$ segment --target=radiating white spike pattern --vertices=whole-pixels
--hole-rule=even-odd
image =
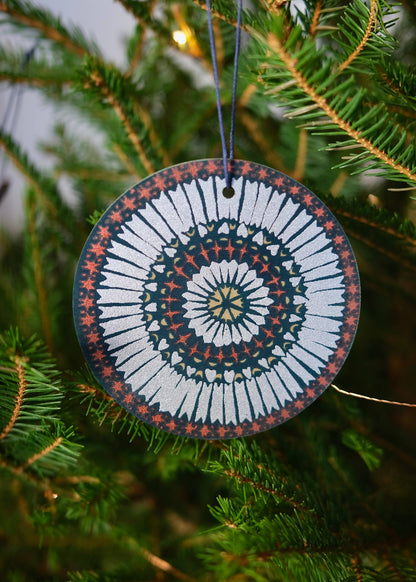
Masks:
[[[112,366],[136,398],[163,414],[201,426],[234,428],[244,423],[255,426],[256,421],[278,413],[284,421],[284,410],[302,399],[307,389],[316,388],[341,348],[347,352],[342,335],[348,313],[346,276],[354,282],[358,279],[355,264],[348,268],[339,251],[350,252],[345,236],[329,211],[307,191],[304,200],[297,194],[303,187],[286,177],[271,180],[274,171],[252,164],[239,165],[233,182],[234,196],[228,199],[221,194],[226,183],[216,170],[210,175],[201,161],[201,171],[172,181],[173,185],[154,191],[145,203],[138,204],[109,238],[94,289],[99,333]],[[257,168],[257,176],[245,171],[246,165]]]

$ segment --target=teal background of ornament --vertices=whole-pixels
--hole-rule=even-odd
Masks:
[[[288,249],[269,232],[252,226],[244,227],[246,236],[238,235],[241,226],[234,220],[208,224],[204,229],[192,228],[185,234],[190,239],[184,243],[178,238],[171,243],[158,258],[150,272],[141,297],[146,315],[149,334],[155,348],[163,354],[163,358],[171,363],[179,373],[197,380],[205,380],[205,369],[217,371],[213,381],[219,383],[224,381],[224,372],[234,370],[236,379],[259,375],[274,365],[284,353],[288,351],[297,337],[297,330],[302,326],[305,307],[303,303],[294,304],[294,297],[304,297],[305,287],[301,281],[299,270]],[[213,261],[243,261],[248,255],[249,267],[257,271],[257,275],[269,289],[269,298],[283,307],[276,317],[274,307],[270,306],[263,325],[259,326],[259,336],[253,336],[250,341],[230,344],[219,348],[207,342],[189,326],[183,299],[186,282],[205,265],[209,265]],[[274,278],[279,278],[279,284],[269,285]],[[247,308],[249,302],[245,298],[242,305]],[[264,244],[258,244],[261,237]],[[272,293],[279,293],[276,299]],[[207,313],[212,312],[207,305]],[[243,314],[238,320],[244,320]]]

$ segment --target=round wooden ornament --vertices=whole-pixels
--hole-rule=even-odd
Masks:
[[[135,185],[112,204],[95,226],[84,247],[76,273],[73,300],[76,330],[85,358],[99,382],[118,403],[145,422],[172,433],[203,439],[231,438],[253,434],[271,428],[298,414],[326,389],[340,369],[350,349],[358,323],[360,303],[359,276],[353,252],[341,227],[327,207],[309,190],[291,178],[268,167],[245,161],[228,162],[234,195],[223,196],[225,184],[223,160],[215,159],[184,163],[158,172]]]

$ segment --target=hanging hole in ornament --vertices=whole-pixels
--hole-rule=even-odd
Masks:
[[[232,198],[235,194],[235,190],[231,187],[224,187],[223,192],[223,196],[226,198]]]

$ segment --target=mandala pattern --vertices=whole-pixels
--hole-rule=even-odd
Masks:
[[[274,426],[299,413],[322,393],[341,368],[354,338],[359,316],[360,294],[358,273],[352,250],[339,224],[324,204],[302,185],[277,171],[249,162],[233,162],[230,167],[235,195],[231,198],[223,197],[224,179],[221,159],[182,164],[154,174],[125,193],[107,211],[92,232],[81,255],[74,286],[74,310],[77,333],[87,361],[101,384],[121,405],[146,422],[175,433],[200,438],[228,438],[252,434]]]

